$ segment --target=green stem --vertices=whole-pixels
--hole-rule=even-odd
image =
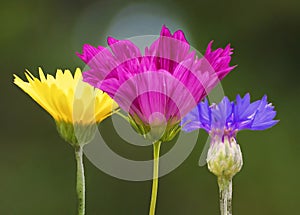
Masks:
[[[150,206],[149,215],[155,215],[156,202],[157,198],[158,185],[159,169],[159,158],[161,142],[159,141],[153,143],[153,176],[152,187],[151,202]]]
[[[232,215],[232,179],[228,179],[220,177],[219,179],[218,177],[218,181],[220,196],[220,207],[221,215]]]
[[[125,115],[123,114],[118,110],[117,109],[114,113],[118,115],[124,119],[128,122],[129,122],[129,118]]]
[[[85,213],[85,178],[84,174],[83,157],[83,148],[84,147],[80,146],[79,147],[75,149],[75,156],[77,163],[77,182],[76,186],[78,202],[78,215],[84,215]]]

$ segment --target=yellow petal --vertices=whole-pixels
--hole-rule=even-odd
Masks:
[[[49,74],[45,75],[41,67],[39,70],[39,79],[33,76],[30,72],[26,70],[25,75],[28,82],[23,81],[22,79],[15,75],[14,76],[14,83],[30,96],[52,116],[57,122],[61,121],[70,123],[91,124],[96,122],[100,122],[107,117],[111,115],[113,111],[117,108],[117,104],[105,93],[100,90],[94,88],[88,84],[82,81],[82,76],[80,68],[77,68],[73,77],[71,70],[62,70],[58,69],[54,77]]]

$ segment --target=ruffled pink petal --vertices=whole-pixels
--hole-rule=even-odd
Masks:
[[[220,48],[212,51],[212,40],[208,45],[204,57],[198,59],[195,52],[190,50],[190,46],[187,41],[184,34],[181,30],[175,32],[173,35],[167,27],[163,26],[159,38],[153,42],[150,46],[145,48],[145,53],[143,56],[137,46],[130,41],[126,40],[117,40],[111,37],[107,38],[109,48],[100,47],[96,48],[86,44],[83,49],[83,54],[77,54],[91,69],[83,73],[83,80],[108,93],[120,106],[123,109],[132,115],[136,115],[146,123],[151,123],[151,116],[155,113],[160,113],[166,120],[175,119],[179,120],[200,102],[221,79],[225,77],[234,67],[229,66],[231,60],[232,48],[228,44],[224,49]]]
[[[92,46],[88,44],[84,44],[83,49],[83,51],[81,55],[78,51],[76,54],[77,56],[87,64],[88,64],[90,60],[94,58],[94,56],[95,56],[105,48],[101,46],[100,46],[97,48]]]

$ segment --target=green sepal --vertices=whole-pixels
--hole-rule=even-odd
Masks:
[[[74,147],[77,148],[84,145],[88,143],[94,138],[96,129],[97,128],[97,124],[89,124],[85,125],[77,123],[73,124],[74,123],[64,122],[60,122],[56,121],[56,127],[58,132],[63,139]]]
[[[175,138],[177,134],[181,131],[181,127],[179,122],[178,122],[173,119],[171,119],[168,121],[166,126],[152,126],[152,127],[148,124],[144,123],[137,115],[132,116],[130,115],[128,116],[129,122],[132,127],[136,132],[144,137],[144,138],[153,142],[159,141],[162,142],[166,142],[170,141]]]

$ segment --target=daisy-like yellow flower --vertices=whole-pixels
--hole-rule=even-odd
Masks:
[[[82,81],[82,75],[81,70],[77,68],[74,75],[68,70],[57,70],[55,77],[49,74],[45,75],[40,67],[39,70],[39,78],[34,77],[29,71],[24,72],[28,82],[24,81],[14,74],[14,83],[29,95],[53,117],[56,123],[58,131],[65,140],[74,146],[88,142],[95,129],[95,125],[111,115],[117,107],[117,104],[105,93],[98,89],[93,88],[88,84]]]
[[[39,70],[39,78],[34,77],[29,71],[24,72],[28,81],[24,81],[14,74],[14,83],[29,95],[53,117],[56,123],[57,129],[61,136],[75,148],[75,156],[77,163],[77,185],[76,185],[78,200],[78,215],[85,215],[85,181],[83,161],[83,146],[93,138],[95,133],[96,125],[109,116],[118,108],[117,104],[105,93],[98,89],[94,88],[88,84],[82,81],[82,75],[81,70],[77,68],[74,75],[68,70],[57,70],[55,77],[51,75],[45,75],[40,67]]]

